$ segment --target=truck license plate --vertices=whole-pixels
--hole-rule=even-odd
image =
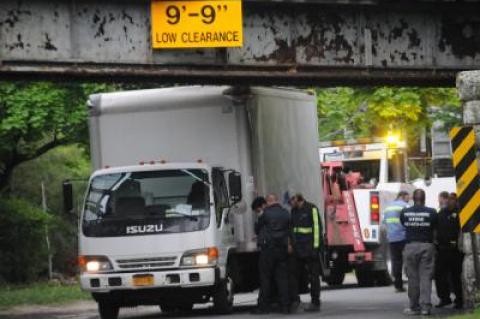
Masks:
[[[133,276],[133,285],[136,286],[150,286],[154,285],[154,276],[152,275],[137,275]]]

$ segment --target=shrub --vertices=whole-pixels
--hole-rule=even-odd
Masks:
[[[15,283],[30,282],[38,279],[42,274],[46,274],[48,268],[46,242],[45,239],[45,230],[51,219],[46,213],[22,199],[16,198],[0,198],[0,281]]]

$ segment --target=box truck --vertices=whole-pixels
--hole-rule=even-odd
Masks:
[[[257,261],[258,253],[254,226],[256,217],[249,207],[254,196],[275,193],[283,200],[297,191],[303,193],[308,200],[322,208],[319,160],[317,148],[317,124],[316,101],[313,93],[299,90],[250,87],[189,86],[91,95],[88,102],[91,150],[94,172],[90,178],[79,223],[79,257],[81,287],[92,294],[98,305],[101,318],[117,318],[121,306],[159,305],[163,312],[191,310],[194,304],[212,302],[214,310],[225,314],[232,310],[234,293],[252,291],[258,287]],[[71,208],[71,184],[64,183],[65,204]]]

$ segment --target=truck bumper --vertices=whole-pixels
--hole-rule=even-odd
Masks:
[[[355,252],[353,253],[349,253],[348,256],[348,260],[350,264],[356,265],[361,264],[368,263],[373,261],[373,253],[371,252]]]
[[[108,293],[114,291],[159,289],[166,288],[189,288],[214,286],[219,276],[219,270],[216,268],[194,268],[190,269],[185,269],[167,270],[146,272],[122,273],[89,274],[85,273],[80,276],[80,282],[82,289],[94,293]],[[143,284],[135,283],[134,277],[143,275],[149,276],[153,278],[147,285],[144,282]]]

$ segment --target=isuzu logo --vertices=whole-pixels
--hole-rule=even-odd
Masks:
[[[150,225],[141,225],[127,226],[126,229],[126,234],[132,234],[151,233],[155,233],[162,232],[163,230],[163,225],[161,224],[154,224]]]

